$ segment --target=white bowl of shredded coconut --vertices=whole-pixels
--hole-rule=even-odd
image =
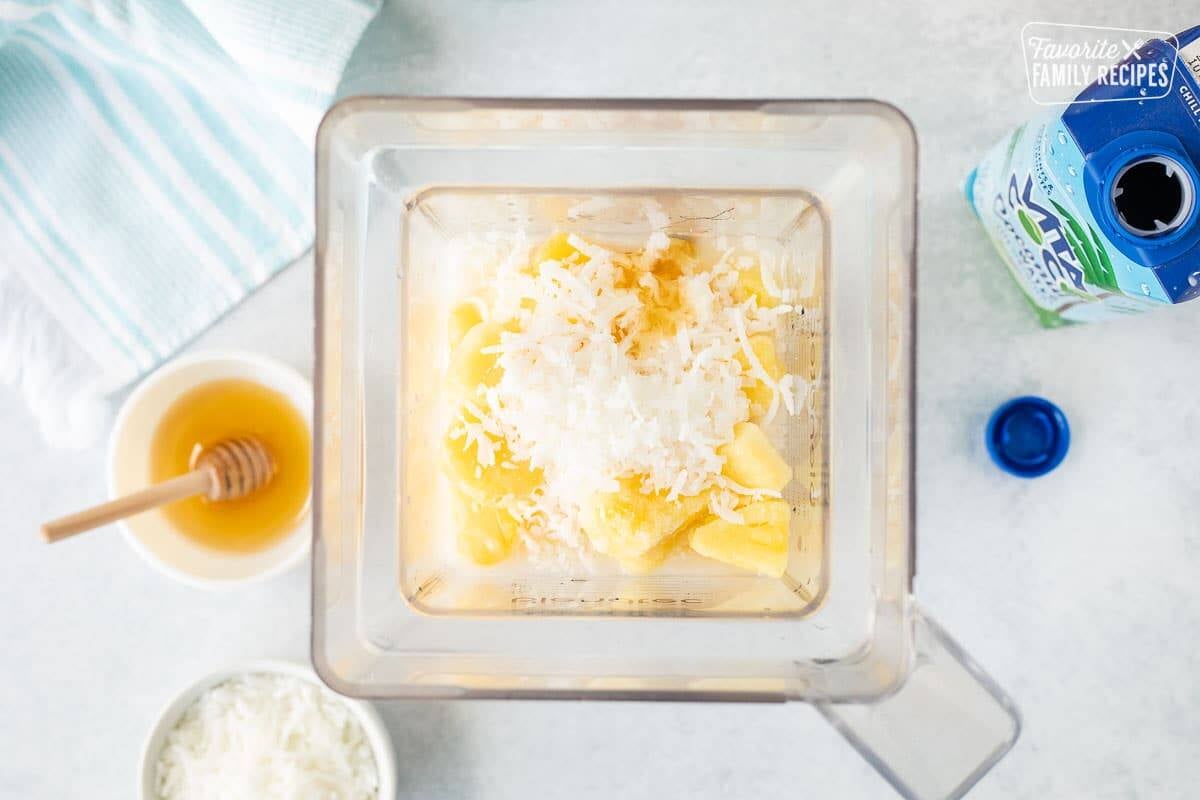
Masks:
[[[325,687],[308,667],[278,661],[259,661],[208,674],[177,695],[164,710],[143,747],[138,792],[142,800],[259,800],[278,797],[293,800],[389,800],[396,795],[396,763],[388,732],[372,706],[337,695]]]

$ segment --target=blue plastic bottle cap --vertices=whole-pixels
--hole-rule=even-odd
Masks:
[[[1046,399],[1034,396],[1024,396],[1010,400],[997,408],[989,420],[986,431],[986,446],[993,461],[1003,470],[1018,477],[1031,478],[1046,474],[1059,465],[1068,451],[1070,440],[1070,431],[1067,419],[1060,408]]]

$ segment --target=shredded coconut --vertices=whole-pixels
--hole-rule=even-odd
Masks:
[[[733,491],[723,490],[710,493],[709,510],[720,519],[733,524],[743,524],[745,520],[743,515],[735,509],[737,498]]]
[[[168,800],[291,798],[302,800],[366,800],[378,797],[378,774],[374,756],[361,725],[346,704],[321,687],[295,677],[259,673],[237,676],[205,692],[188,708],[167,736],[157,761],[156,796]]]
[[[736,508],[739,496],[779,496],[778,492],[748,489],[721,477],[723,459],[716,450],[732,439],[733,427],[751,416],[744,386],[758,379],[772,390],[767,422],[781,404],[790,413],[794,412],[793,379],[772,380],[750,346],[749,336],[775,330],[777,319],[792,307],[761,309],[753,297],[740,303],[734,299],[740,271],[750,265],[727,247],[714,265],[674,278],[678,309],[672,313],[673,331],[658,330],[649,322],[644,295],[656,296],[670,288],[649,270],[672,245],[664,230],[671,220],[654,203],[645,207],[652,231],[640,255],[625,256],[570,234],[566,242],[585,257],[528,265],[529,245],[522,239],[489,281],[494,301],[488,318],[502,324],[515,321],[486,352],[496,354],[501,378],[457,419],[464,448],[476,445],[480,465],[491,466],[495,457],[493,441],[503,440],[512,460],[542,471],[544,483],[530,495],[513,502],[509,510],[520,523],[520,539],[533,560],[554,561],[588,552],[579,523],[580,509],[595,493],[617,491],[619,478],[639,477],[643,492],[665,492],[670,500],[711,490],[708,506],[713,514],[735,523],[743,520]],[[637,270],[634,287],[624,280],[632,267]],[[739,355],[750,365],[745,375]]]

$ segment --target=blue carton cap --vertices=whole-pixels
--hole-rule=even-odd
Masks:
[[[1047,474],[1061,463],[1069,449],[1070,431],[1066,417],[1060,408],[1044,398],[1033,396],[1024,396],[1010,400],[998,407],[989,420],[986,429],[986,445],[991,458],[1002,470],[1018,477],[1032,478]]]

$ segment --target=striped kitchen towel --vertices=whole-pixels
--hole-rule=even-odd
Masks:
[[[107,417],[107,398],[155,367],[309,247],[312,239],[312,145],[317,124],[332,98],[345,62],[379,6],[379,0],[0,0],[0,380],[19,388],[49,441],[62,445],[94,442]]]

